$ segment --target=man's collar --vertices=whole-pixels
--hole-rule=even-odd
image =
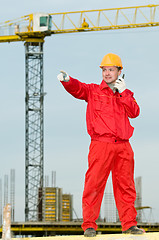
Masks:
[[[100,85],[100,89],[103,90],[104,88],[108,88],[109,87],[105,81],[103,79]]]

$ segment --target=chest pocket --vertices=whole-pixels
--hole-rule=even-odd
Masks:
[[[109,99],[111,98],[105,95],[102,95],[94,94],[94,109],[98,111],[101,111],[109,107],[110,102],[111,100]]]

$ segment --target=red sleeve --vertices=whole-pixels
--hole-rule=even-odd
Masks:
[[[90,84],[83,83],[79,81],[78,80],[71,77],[70,76],[70,80],[67,82],[61,81],[62,84],[68,93],[69,93],[76,98],[83,100],[85,100],[87,103],[88,99],[89,85]]]
[[[131,91],[127,89],[121,93],[120,94],[120,100],[122,104],[123,104],[128,115],[128,117],[132,118],[136,118],[139,114],[140,113],[140,109],[134,97],[132,96],[134,95],[132,91],[131,93]]]

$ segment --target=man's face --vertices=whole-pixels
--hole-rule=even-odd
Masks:
[[[118,70],[118,68],[114,66],[105,66],[103,67],[102,68],[102,76],[104,81],[109,84],[112,83],[112,84],[115,83],[115,82],[120,74],[121,74],[121,70]]]

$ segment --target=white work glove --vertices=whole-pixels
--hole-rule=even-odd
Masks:
[[[114,90],[118,90],[120,92],[118,93],[122,93],[126,88],[126,85],[124,79],[121,77],[119,77],[116,81],[114,85]]]
[[[64,71],[62,70],[61,69],[60,74],[59,73],[57,77],[59,81],[61,81],[68,82],[70,79],[69,75]]]

